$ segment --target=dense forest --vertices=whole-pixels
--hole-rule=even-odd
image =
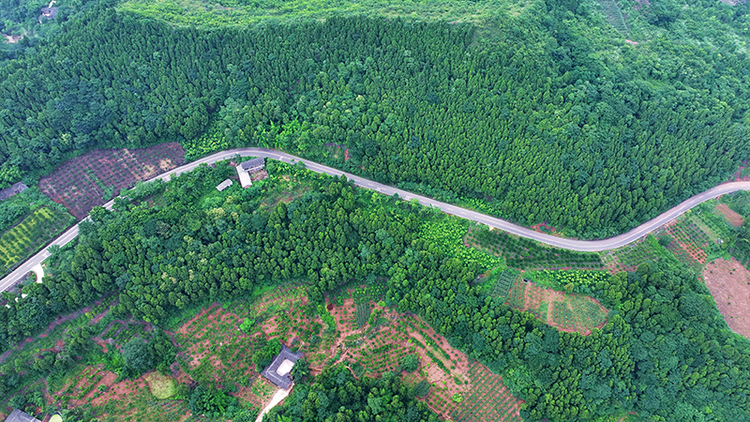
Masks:
[[[326,293],[347,282],[375,275],[388,277],[387,305],[423,316],[454,345],[501,374],[514,395],[526,401],[522,414],[525,420],[576,421],[634,410],[647,421],[744,420],[750,418],[750,341],[730,332],[708,291],[693,272],[672,261],[642,264],[637,271],[599,280],[585,288],[611,311],[607,324],[589,336],[560,332],[526,313],[515,310],[474,282],[484,270],[479,263],[445,255],[439,245],[418,235],[421,221],[444,218],[431,210],[353,187],[345,180],[332,179],[271,161],[269,170],[280,177],[288,173],[308,187],[307,192],[290,203],[268,204],[266,194],[275,182],[264,181],[244,190],[215,191],[214,186],[231,172],[231,167],[202,167],[171,182],[140,185],[115,204],[115,211],[96,208],[90,222],[83,222],[77,244],[54,252],[44,284],[32,284],[24,290],[29,295],[16,301],[7,293],[9,308],[0,306],[0,350],[5,350],[46,326],[55,315],[77,309],[109,292],[118,295],[117,315],[131,315],[156,323],[189,306],[224,297],[241,297],[261,288],[293,279],[309,283],[312,301],[320,302]],[[310,420],[306,409],[326,415],[336,411],[327,405],[341,399],[333,396],[313,402],[298,396],[282,415],[293,420]],[[31,363],[21,361],[1,366],[3,388],[11,389]]]
[[[746,128],[750,121],[748,58],[741,43],[725,41],[731,35],[746,39],[747,5],[697,4],[668,24],[669,16],[644,23],[665,32],[646,46],[633,47],[616,40],[599,15],[588,6],[562,0],[532,1],[517,17],[501,13],[485,19],[484,25],[363,17],[331,17],[327,19],[259,23],[252,27],[222,26],[206,29],[179,27],[112,8],[113,3],[101,2],[77,19],[67,21],[59,33],[0,69],[0,183],[9,184],[22,176],[44,174],[69,156],[94,147],[137,147],[173,139],[203,153],[222,148],[261,144],[325,161],[329,144],[348,147],[350,159],[329,162],[379,181],[402,185],[444,199],[467,202],[488,212],[526,225],[545,221],[565,234],[583,237],[605,237],[630,228],[684,199],[725,179],[750,154]],[[712,39],[721,40],[711,45],[672,41],[668,27],[698,37],[691,28],[700,11],[723,14],[712,25]],[[654,2],[651,14],[681,8],[678,4]],[[203,135],[207,133],[207,145],[194,144]]]
[[[47,0],[0,0],[0,32],[3,36],[0,40],[0,66],[4,65],[6,60],[16,59],[26,49],[31,48],[30,53],[36,54],[35,48],[42,39],[55,37],[61,30],[62,23],[70,19],[75,19],[83,15],[95,2],[91,0],[65,0],[61,2],[51,2]],[[57,9],[54,16],[42,16],[42,8],[49,6],[51,4]]]

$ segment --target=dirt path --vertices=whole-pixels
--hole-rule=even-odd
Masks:
[[[266,414],[274,407],[278,404],[292,392],[293,386],[288,390],[278,389],[268,404],[258,416],[255,422],[261,422],[265,414]]]

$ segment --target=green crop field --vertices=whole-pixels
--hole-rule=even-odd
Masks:
[[[19,224],[2,234],[0,238],[0,262],[9,268],[24,259],[51,240],[72,223],[73,219],[69,214],[45,207],[41,207],[33,212]]]
[[[466,243],[495,255],[505,257],[508,267],[523,269],[546,268],[584,268],[597,269],[603,266],[602,262],[598,254],[594,253],[579,252],[549,247],[533,240],[514,236],[508,233],[494,230],[490,231],[485,228],[479,228],[468,233]]]
[[[642,263],[656,260],[658,255],[650,243],[646,241],[637,241],[618,249],[602,253],[602,259],[605,263],[610,271],[615,272],[619,271],[634,270],[636,266]]]
[[[513,285],[515,281],[519,279],[520,275],[520,271],[513,269],[508,269],[498,272],[496,276],[493,272],[492,276],[498,277],[494,284],[492,288],[491,295],[500,297],[507,298]]]
[[[514,281],[513,286],[509,293],[508,302],[510,306],[517,309],[521,309],[524,307],[526,287],[526,283],[519,278]]]
[[[561,327],[565,329],[576,329],[573,313],[569,306],[567,302],[562,302],[554,301],[553,304],[553,311],[552,318],[554,323]]]
[[[709,230],[719,238],[726,239],[734,234],[730,224],[721,216],[712,210],[700,212],[697,217],[702,223],[706,225]],[[707,232],[706,235],[711,236],[712,233]]]
[[[602,6],[602,11],[611,25],[621,33],[624,34],[628,32],[628,27],[626,19],[622,12],[622,11],[618,4],[615,0],[598,0],[598,3]]]
[[[571,295],[569,299],[573,314],[577,321],[577,325],[579,329],[588,330],[598,327],[605,323],[607,315],[606,315],[605,311],[588,297],[580,295]]]

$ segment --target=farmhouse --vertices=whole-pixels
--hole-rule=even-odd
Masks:
[[[292,385],[291,370],[295,362],[304,356],[301,352],[294,353],[289,348],[282,344],[282,348],[280,352],[274,359],[272,363],[261,372],[262,375],[278,387],[287,390]]]
[[[41,15],[37,18],[41,24],[43,18],[47,19],[54,20],[56,16],[58,11],[58,7],[53,6],[56,2],[55,0],[51,0],[48,6],[41,8]]]
[[[241,186],[244,188],[250,187],[252,184],[252,175],[259,172],[263,170],[265,166],[265,162],[264,158],[255,158],[241,163],[236,167],[240,180]]]
[[[15,408],[5,420],[5,422],[42,422],[37,419]]]
[[[25,184],[21,182],[17,182],[8,188],[0,190],[0,201],[10,198],[10,197],[22,192],[29,188]]]

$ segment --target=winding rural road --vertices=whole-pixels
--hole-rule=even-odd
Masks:
[[[553,246],[572,250],[596,252],[619,248],[640,238],[703,202],[725,194],[743,190],[750,190],[750,181],[724,183],[690,198],[664,213],[624,234],[603,240],[586,241],[562,238],[534,231],[503,220],[386,185],[288,154],[274,150],[259,148],[243,148],[220,152],[187,164],[160,175],[152,179],[168,180],[173,175],[178,175],[192,170],[202,164],[208,164],[227,159],[237,155],[269,158],[289,163],[303,162],[308,169],[333,176],[345,176],[357,186],[373,190],[386,195],[398,194],[404,200],[416,199],[422,205],[436,207],[446,213],[487,225],[487,226],[541,242]],[[0,281],[0,291],[6,291],[31,271],[34,266],[44,261],[50,254],[46,248],[24,262],[24,263]],[[53,241],[50,245],[58,245],[62,247],[78,235],[78,225],[74,225]],[[103,205],[111,210],[113,200]]]

